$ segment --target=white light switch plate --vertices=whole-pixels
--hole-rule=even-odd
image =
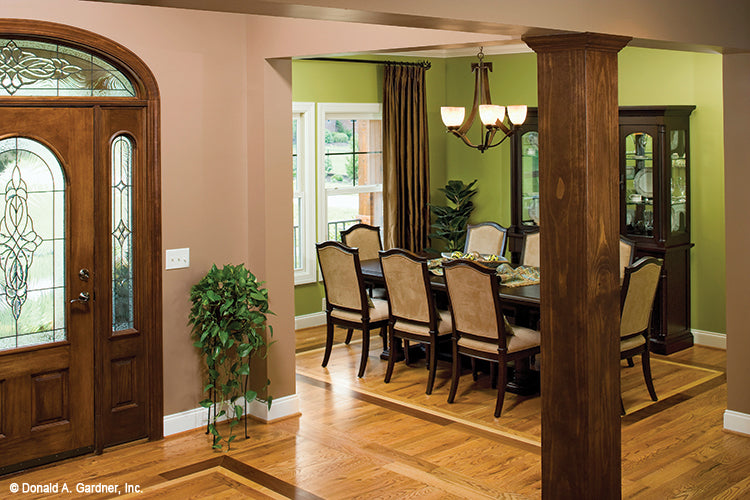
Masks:
[[[166,264],[165,268],[167,269],[187,268],[190,264],[189,248],[181,248],[179,249],[170,249],[166,250]]]

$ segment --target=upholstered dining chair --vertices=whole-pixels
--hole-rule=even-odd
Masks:
[[[499,285],[495,270],[467,260],[454,260],[443,264],[453,321],[453,365],[450,390],[448,402],[453,404],[457,390],[461,371],[461,356],[485,360],[498,365],[497,376],[497,398],[494,414],[495,418],[501,415],[505,392],[508,362],[529,357],[540,352],[540,332],[519,326],[511,326],[503,316],[499,292]]]
[[[539,229],[532,230],[534,231],[525,232],[523,236],[523,246],[521,254],[521,265],[526,266],[540,267],[540,234]]]
[[[620,235],[619,245],[620,265],[620,279],[623,280],[625,273],[625,268],[634,263],[636,245],[634,241]]]
[[[379,227],[369,225],[362,223],[358,223],[341,232],[341,239],[343,244],[349,247],[355,247],[359,249],[359,254],[360,260],[364,260],[379,259],[379,250],[382,250],[382,245]]]
[[[470,253],[475,252],[482,254],[504,255],[505,251],[507,236],[507,228],[504,227],[494,222],[483,222],[475,225],[468,225],[464,251],[464,253]]]
[[[650,369],[649,342],[649,333],[654,300],[661,274],[662,260],[651,257],[643,257],[625,269],[625,274],[622,289],[620,331],[620,358],[629,360],[628,365],[633,366],[631,357],[641,354],[644,379],[649,393],[653,401],[657,400]],[[621,413],[625,414],[624,406],[621,399]]]
[[[322,367],[327,366],[332,351],[334,324],[349,329],[355,329],[363,331],[362,350],[358,377],[362,377],[365,372],[369,351],[370,330],[380,328],[385,347],[386,330],[388,322],[388,304],[386,300],[374,298],[368,298],[363,280],[358,249],[348,247],[336,241],[329,241],[316,245],[326,296],[326,316],[327,322],[326,343]]]
[[[394,369],[395,359],[395,338],[401,338],[404,343],[405,364],[409,365],[409,340],[426,344],[427,363],[429,371],[426,394],[432,394],[437,366],[437,352],[438,342],[449,339],[452,331],[452,323],[450,312],[446,310],[438,310],[431,290],[427,260],[401,249],[391,249],[380,253],[380,261],[388,295],[389,309],[389,320],[388,337],[389,353],[387,370],[385,376],[385,383],[389,383]]]
[[[375,259],[379,258],[378,252],[382,249],[380,230],[379,226],[373,226],[362,223],[358,223],[348,228],[340,233],[342,243],[349,247],[358,248],[359,252],[360,261]],[[371,285],[367,288],[370,296],[382,299],[386,298],[385,288],[379,287],[375,287]],[[348,329],[345,343],[349,344],[353,335],[353,329]]]

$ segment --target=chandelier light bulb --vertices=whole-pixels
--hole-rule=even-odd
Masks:
[[[479,105],[479,113],[482,123],[486,126],[494,126],[498,121],[502,123],[505,116],[505,107],[503,106],[488,104]]]
[[[463,122],[465,114],[465,107],[447,107],[443,106],[445,107],[441,107],[441,117],[443,122],[446,127],[451,128],[455,128],[460,127]]]
[[[527,105],[512,105],[507,107],[508,115],[509,119],[513,125],[522,125],[526,119],[527,111]]]

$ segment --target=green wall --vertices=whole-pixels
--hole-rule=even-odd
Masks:
[[[725,333],[725,270],[722,84],[722,62],[721,55],[635,48],[627,47],[619,54],[619,105],[665,105],[691,104],[697,107],[691,116],[691,153],[692,239],[695,244],[691,254],[692,329]],[[474,199],[477,206],[471,221],[494,220],[505,226],[510,225],[510,150],[507,144],[481,154],[456,140],[446,143],[446,178],[469,180],[477,178],[479,192]],[[494,64],[490,79],[493,102],[497,104],[525,104],[536,107],[536,56],[532,53],[485,57]],[[451,59],[446,63],[447,83],[447,101],[455,105],[470,106],[472,98],[472,76],[468,67],[476,58]]]
[[[619,105],[647,105],[692,104],[697,106],[691,117],[691,153],[692,238],[695,245],[691,255],[692,329],[725,333],[725,268],[723,147],[721,55],[627,47],[619,55]],[[438,190],[448,179],[479,180],[472,222],[494,220],[505,226],[510,225],[510,148],[507,142],[482,154],[465,146],[462,142],[446,134],[439,117],[439,107],[443,105],[471,106],[473,92],[473,77],[469,67],[476,57],[431,60],[433,66],[427,73],[427,100],[430,132],[431,196],[435,203],[444,204],[444,197]],[[298,101],[329,102],[382,102],[382,67],[368,64],[295,61],[293,65],[293,100]],[[494,65],[490,78],[493,101],[498,104],[525,104],[536,107],[536,55],[531,53],[485,57]],[[322,287],[314,284],[296,287],[295,315],[310,314],[321,310]],[[478,139],[478,130],[472,130],[471,140]]]

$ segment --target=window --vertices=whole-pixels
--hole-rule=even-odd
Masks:
[[[315,187],[314,122],[314,103],[301,103],[293,103],[293,117],[292,128],[293,132],[292,151],[293,204],[294,222],[294,258],[295,284],[301,284],[313,282],[316,278],[315,241]]]
[[[318,105],[318,189],[319,193],[318,212],[318,240],[339,240],[341,231],[359,222],[382,227],[383,208],[382,128],[380,104],[354,104],[324,103]]]
[[[134,328],[133,263],[132,206],[132,178],[133,142],[126,135],[118,135],[112,142],[111,162],[112,248],[112,305],[113,331],[122,331]]]

